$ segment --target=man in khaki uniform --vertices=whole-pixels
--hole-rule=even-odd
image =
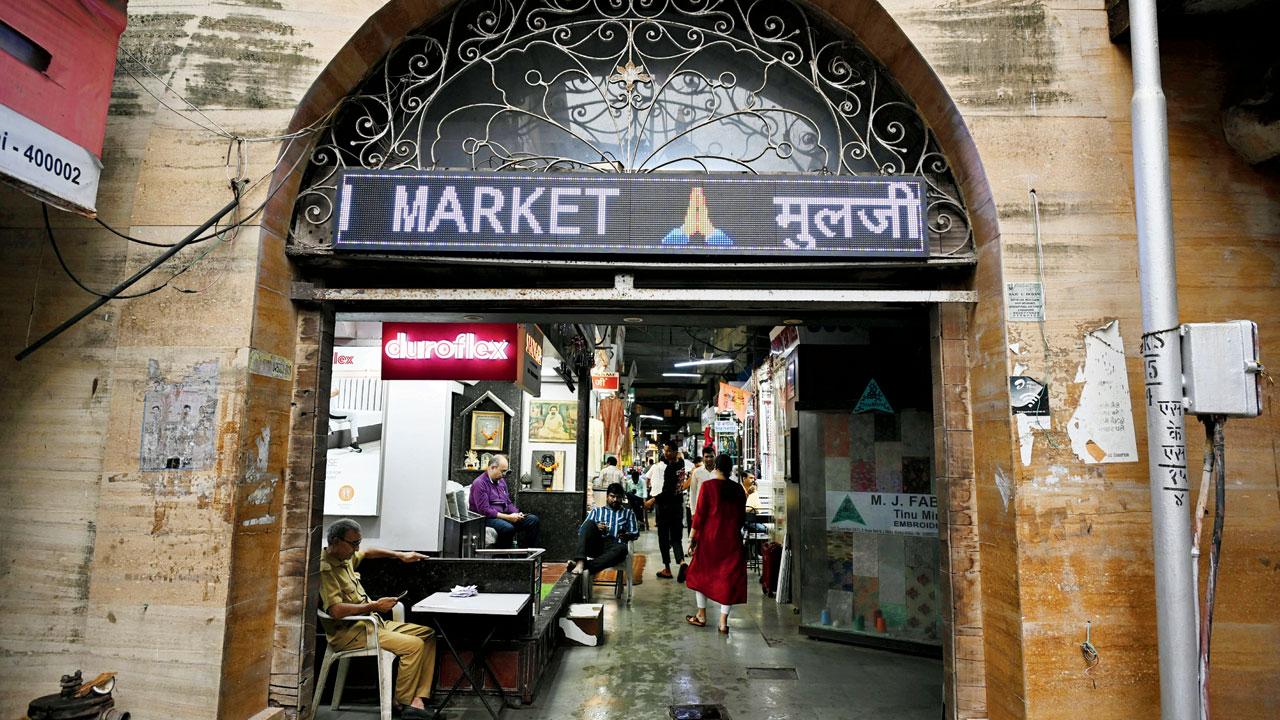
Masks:
[[[334,522],[327,531],[327,545],[320,562],[321,579],[320,606],[333,619],[321,619],[329,644],[338,650],[364,647],[368,623],[343,621],[344,617],[391,611],[398,599],[389,596],[372,601],[364,591],[356,568],[364,558],[394,557],[403,562],[416,562],[428,559],[419,553],[370,548],[360,551],[361,529],[357,522],[345,518]],[[393,652],[400,660],[394,696],[404,718],[414,719],[431,717],[425,708],[431,694],[436,660],[436,643],[432,629],[415,624],[391,621],[381,621],[377,639],[383,649]]]

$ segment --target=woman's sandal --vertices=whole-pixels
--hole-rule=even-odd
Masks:
[[[688,624],[698,627],[705,627],[706,625],[705,620],[700,620],[694,615],[687,615],[686,620]]]
[[[729,634],[729,627],[727,626],[721,627],[717,627],[719,633],[725,635]]]

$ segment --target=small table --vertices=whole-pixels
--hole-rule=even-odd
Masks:
[[[441,616],[452,615],[468,615],[510,617],[518,615],[530,600],[530,593],[483,593],[470,597],[453,597],[447,592],[436,592],[412,606],[414,612],[431,614],[435,620],[436,629],[462,673],[437,707],[433,717],[438,718],[458,688],[463,678],[468,680],[492,718],[498,720],[502,710],[510,706],[500,680],[485,659],[485,650],[498,626],[496,622],[486,622],[487,632],[474,651],[471,663],[464,663],[459,653],[445,631]],[[490,705],[483,690],[484,674],[485,670],[494,682],[501,699],[501,704],[496,712]],[[479,682],[473,674],[473,668],[480,671]]]

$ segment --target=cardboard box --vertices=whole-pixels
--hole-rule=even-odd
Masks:
[[[595,646],[602,644],[604,637],[604,629],[603,604],[571,604],[565,617],[560,620],[561,635],[567,643],[580,645]]]

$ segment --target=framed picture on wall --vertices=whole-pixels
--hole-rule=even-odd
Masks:
[[[577,401],[542,401],[536,400],[529,403],[529,440],[536,442],[575,442],[577,437],[578,407]]]
[[[506,416],[503,412],[475,411],[472,415],[471,425],[470,448],[480,450],[494,450],[499,451],[504,448],[504,425]]]
[[[534,470],[534,486],[547,490],[557,491],[564,490],[565,470],[565,450],[533,449],[531,453],[532,466]]]

